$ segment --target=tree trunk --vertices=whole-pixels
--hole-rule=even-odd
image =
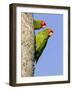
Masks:
[[[26,13],[22,12],[21,15],[21,77],[26,77],[33,76],[34,72],[34,36],[33,23],[33,18],[31,13]]]

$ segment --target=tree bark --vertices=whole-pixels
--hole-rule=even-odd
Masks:
[[[26,13],[22,12],[21,15],[21,77],[26,77],[33,76],[34,72],[34,36],[33,23],[33,18],[31,13]]]

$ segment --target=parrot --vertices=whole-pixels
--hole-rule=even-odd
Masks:
[[[46,25],[46,23],[42,20],[35,19],[34,18],[33,23],[34,30],[37,30],[45,27]]]
[[[35,37],[35,60],[37,64],[38,60],[42,53],[46,45],[49,38],[50,37],[53,35],[53,30],[49,28],[47,28],[37,33]]]

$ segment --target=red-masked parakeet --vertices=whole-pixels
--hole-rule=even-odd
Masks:
[[[38,20],[34,19],[33,21],[34,29],[36,30],[42,28],[46,26],[46,23],[42,20]]]
[[[42,53],[46,45],[49,38],[50,37],[52,36],[53,32],[53,30],[46,28],[48,29],[44,29],[44,30],[37,33],[35,37],[35,39],[36,43],[35,41],[36,46],[35,57],[36,62],[37,64],[38,60]]]

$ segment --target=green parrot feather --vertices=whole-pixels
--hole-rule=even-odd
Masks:
[[[34,29],[40,29],[41,27],[41,20],[38,20],[34,19],[33,21]]]
[[[36,36],[35,35],[35,39],[36,43],[35,41],[36,45],[36,47],[35,58],[37,64],[38,60],[42,53],[47,43],[49,37],[48,33],[48,29],[45,29],[45,30],[38,32]]]

